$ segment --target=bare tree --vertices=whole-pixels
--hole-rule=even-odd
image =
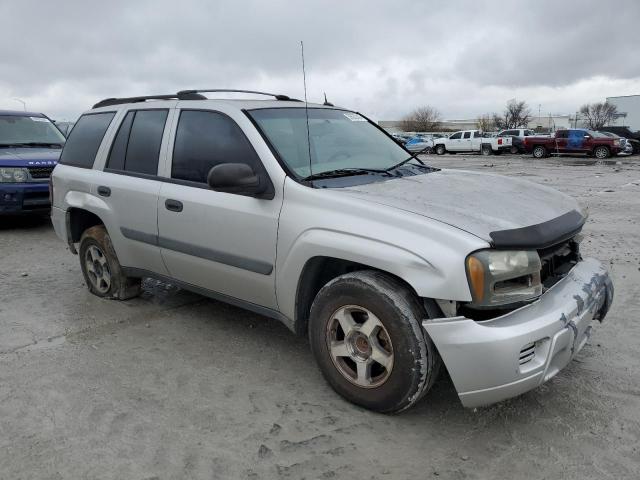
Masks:
[[[484,132],[489,132],[495,130],[497,127],[493,115],[489,114],[484,114],[479,116],[477,120],[476,125],[478,129]]]
[[[610,123],[614,119],[617,112],[617,107],[614,105],[607,102],[598,102],[600,103],[586,104],[580,108],[580,114],[583,118],[583,123],[585,127],[593,130],[597,130]]]
[[[526,127],[531,119],[531,110],[525,101],[519,101],[516,99],[510,99],[507,103],[504,111],[502,115],[494,113],[493,116],[493,121],[498,129],[506,129],[522,127]]]
[[[429,106],[424,106],[419,108],[418,108],[403,118],[400,126],[403,131],[410,132],[421,132],[432,131],[437,128],[441,120],[441,114],[436,108]]]

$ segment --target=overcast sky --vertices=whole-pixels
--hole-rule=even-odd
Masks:
[[[397,0],[373,1],[217,1],[56,1],[0,0],[3,39],[0,45],[0,108],[22,109],[15,97],[25,101],[29,110],[41,111],[60,119],[72,119],[104,97],[167,93],[187,88],[236,88],[272,91],[302,98],[303,94],[299,41],[304,39],[309,101],[320,101],[324,91],[334,104],[356,109],[378,120],[397,119],[419,105],[433,105],[448,119],[470,118],[486,112],[500,111],[509,98],[526,99],[536,116],[540,104],[542,114],[574,112],[582,103],[602,101],[608,96],[640,94],[640,62],[637,53],[640,42],[640,1],[506,1],[502,2]]]

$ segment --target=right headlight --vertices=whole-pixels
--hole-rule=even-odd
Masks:
[[[502,306],[532,300],[542,295],[542,287],[540,275],[541,263],[538,253],[534,251],[482,250],[469,255],[466,260],[466,270],[474,306],[483,307]]]
[[[28,169],[24,168],[6,167],[8,168],[0,168],[0,183],[20,183],[27,182],[29,178],[29,174]]]

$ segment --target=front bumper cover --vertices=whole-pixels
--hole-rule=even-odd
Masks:
[[[546,292],[535,302],[496,318],[481,322],[462,317],[428,319],[423,322],[423,327],[435,344],[448,370],[462,403],[466,407],[476,407],[491,404],[526,392],[549,380],[568,364],[581,349],[590,336],[592,319],[602,321],[612,303],[613,295],[613,286],[607,271],[599,261],[591,258],[580,262],[561,280]]]
[[[35,182],[33,183],[4,183],[0,184],[0,214],[16,215],[16,214],[44,212],[50,210],[49,191],[49,185],[45,182]]]

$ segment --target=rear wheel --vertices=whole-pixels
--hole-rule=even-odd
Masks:
[[[436,154],[438,155],[442,155],[446,153],[446,149],[444,145],[440,144],[435,147]]]
[[[492,147],[489,145],[483,145],[481,149],[481,154],[484,156],[488,156],[492,155]]]
[[[519,151],[518,147],[514,145],[515,146],[511,146],[510,151],[511,154],[518,154],[519,152]]]
[[[101,224],[88,229],[83,233],[80,241],[79,254],[82,271],[88,288],[90,292],[100,297],[124,300],[139,295],[141,288],[141,278],[132,278],[125,276],[105,227]]]
[[[539,145],[534,147],[532,153],[534,158],[543,158],[547,157],[547,149],[543,146]]]
[[[351,402],[375,411],[388,413],[400,411],[410,407],[426,393],[435,380],[439,370],[440,360],[435,347],[422,328],[421,320],[427,317],[420,301],[410,289],[394,278],[376,271],[361,271],[343,275],[331,281],[320,290],[312,306],[309,327],[309,335],[312,351],[325,378],[337,392]]]
[[[599,146],[595,148],[593,152],[594,156],[598,159],[605,159],[609,157],[610,153],[608,148],[604,146]]]

